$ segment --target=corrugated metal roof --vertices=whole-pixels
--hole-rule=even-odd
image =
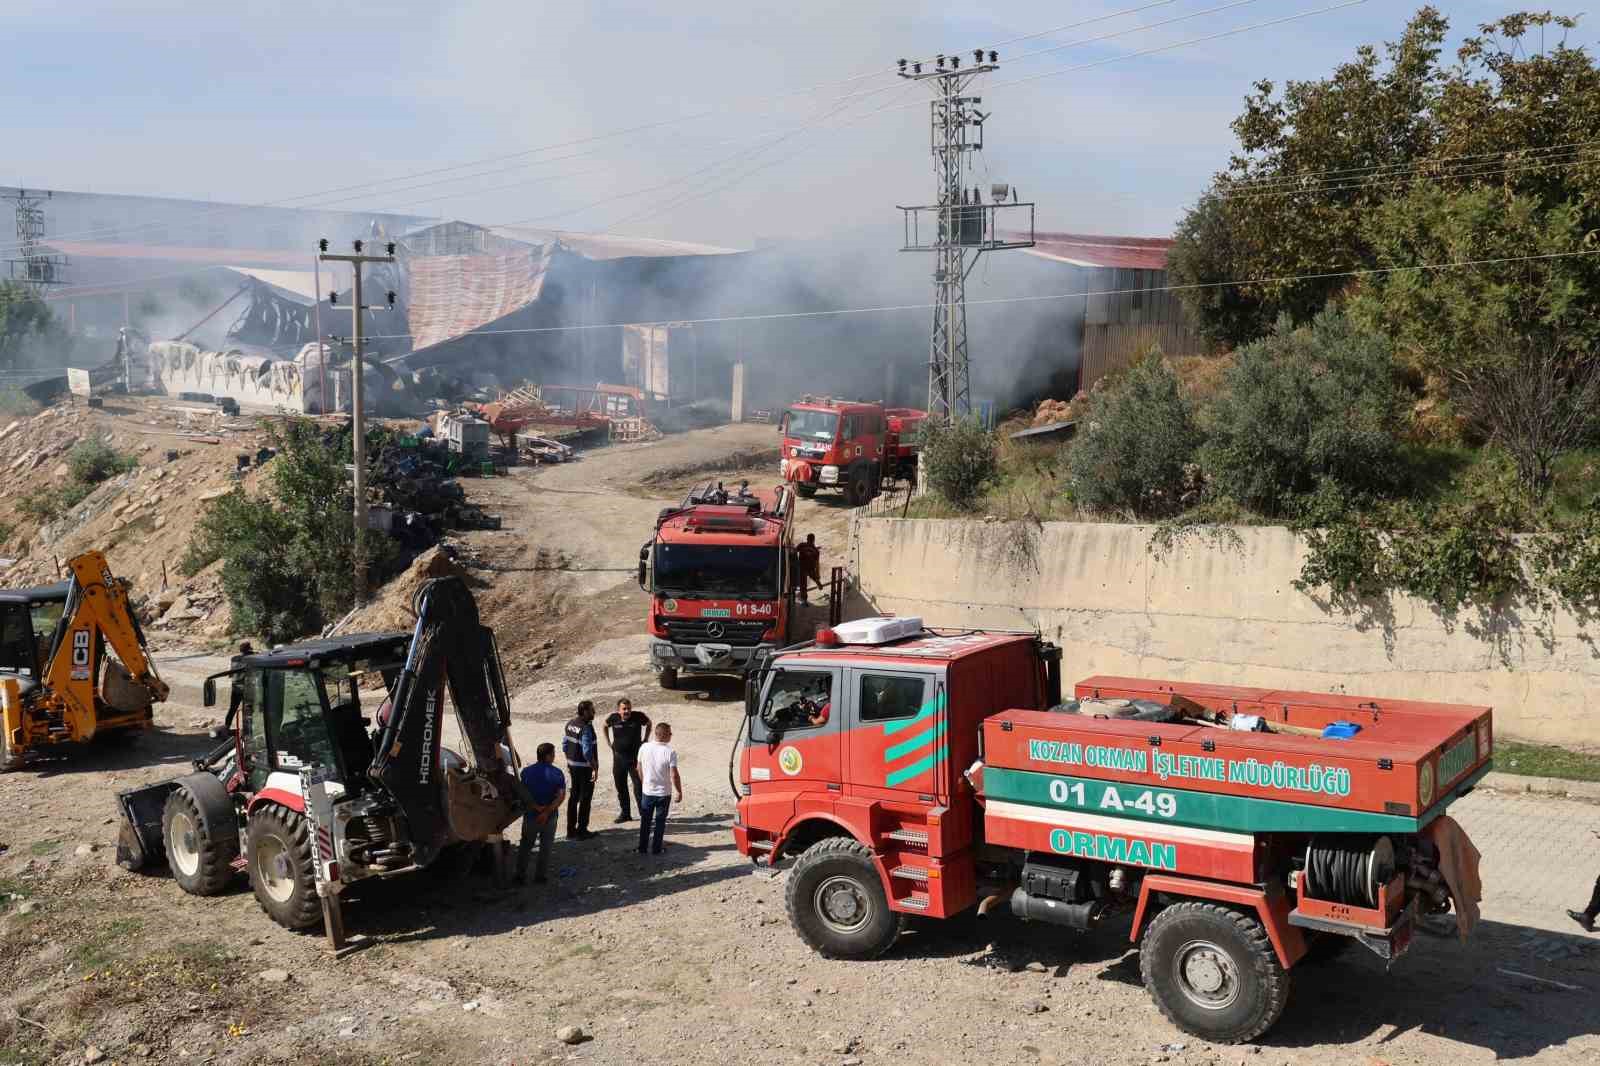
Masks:
[[[1030,254],[1083,267],[1155,270],[1165,270],[1168,252],[1174,243],[1172,237],[1147,238],[1069,233],[1037,232],[1035,236],[1035,246],[1027,250]]]
[[[740,250],[703,244],[619,235],[554,230],[512,226],[489,226],[490,232],[503,237],[533,243],[541,243],[559,240],[568,249],[589,259],[600,260],[633,257],[666,257],[734,254]]]
[[[476,330],[538,301],[550,263],[554,245],[489,245],[484,251],[459,254],[412,254],[403,256],[407,293],[407,313],[414,353]],[[427,236],[427,231],[408,235],[403,245],[408,248],[423,243],[415,238]],[[463,231],[475,228],[451,223],[449,236],[458,239]]]
[[[303,270],[314,258],[314,251],[276,251],[252,249],[197,247],[166,245],[146,245],[117,242],[93,242],[47,239],[45,243],[51,248],[73,258],[96,259],[124,259],[162,261],[201,266],[233,266],[240,263],[265,267],[279,267]]]

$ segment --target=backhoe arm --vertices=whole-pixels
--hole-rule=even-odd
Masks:
[[[95,732],[100,639],[109,645],[135,682],[147,689],[153,701],[166,700],[170,687],[160,678],[146,648],[144,636],[128,600],[126,585],[111,575],[103,553],[90,551],[68,560],[72,581],[65,610],[55,633],[43,671],[47,687],[61,701],[74,737],[90,737]]]

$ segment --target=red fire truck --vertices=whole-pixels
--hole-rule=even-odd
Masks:
[[[794,496],[784,485],[751,493],[747,481],[734,490],[709,482],[690,491],[680,505],[660,512],[652,539],[639,549],[638,584],[651,594],[648,622],[651,639],[651,664],[663,688],[674,688],[681,673],[744,675],[760,650],[770,650],[785,642],[792,608],[789,593],[792,563]]]
[[[876,496],[883,482],[916,477],[916,433],[927,412],[908,408],[886,408],[880,403],[857,402],[807,395],[783,413],[780,473],[802,496],[811,497],[821,488],[840,488],[853,506],[860,506]]]
[[[774,866],[792,857],[785,894],[791,923],[804,942],[830,958],[871,958],[890,950],[907,916],[945,917],[1004,904],[1021,919],[1086,930],[1119,913],[1130,916],[1145,987],[1173,1025],[1208,1040],[1237,1043],[1258,1037],[1280,1017],[1295,964],[1356,941],[1389,960],[1406,951],[1419,918],[1455,910],[1463,934],[1477,918],[1477,852],[1445,810],[1489,769],[1492,744],[1490,708],[1126,678],[1092,677],[1078,684],[1074,701],[1060,702],[1060,650],[1033,635],[924,629],[918,619],[879,619],[843,624],[765,660],[747,681],[747,733],[738,751],[736,844],[754,862]]]

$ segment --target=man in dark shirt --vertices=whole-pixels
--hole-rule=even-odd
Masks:
[[[808,583],[814,583],[819,591],[823,588],[820,579],[820,550],[816,543],[814,534],[808,534],[805,541],[795,548],[797,564],[797,582],[802,603],[808,603]]]
[[[577,713],[565,726],[563,748],[571,780],[571,790],[568,801],[567,816],[567,837],[586,841],[596,835],[588,828],[594,784],[594,774],[598,759],[596,734],[593,724],[595,710],[591,700],[583,700],[578,704]]]
[[[524,768],[520,776],[532,799],[532,806],[523,819],[515,880],[518,885],[525,884],[530,854],[537,839],[539,852],[534,881],[539,884],[546,883],[550,856],[553,847],[560,808],[567,791],[565,777],[554,765],[555,745],[546,742],[539,745],[536,752],[536,762]]]
[[[618,700],[616,711],[608,716],[604,724],[604,736],[613,756],[613,777],[619,800],[620,814],[614,821],[619,824],[631,821],[630,790],[642,810],[643,806],[641,787],[634,773],[640,747],[649,736],[652,721],[642,712],[634,712],[630,700],[625,697]]]

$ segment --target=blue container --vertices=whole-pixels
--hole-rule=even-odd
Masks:
[[[1361,729],[1360,724],[1344,721],[1336,721],[1325,726],[1322,735],[1324,739],[1352,739]]]

